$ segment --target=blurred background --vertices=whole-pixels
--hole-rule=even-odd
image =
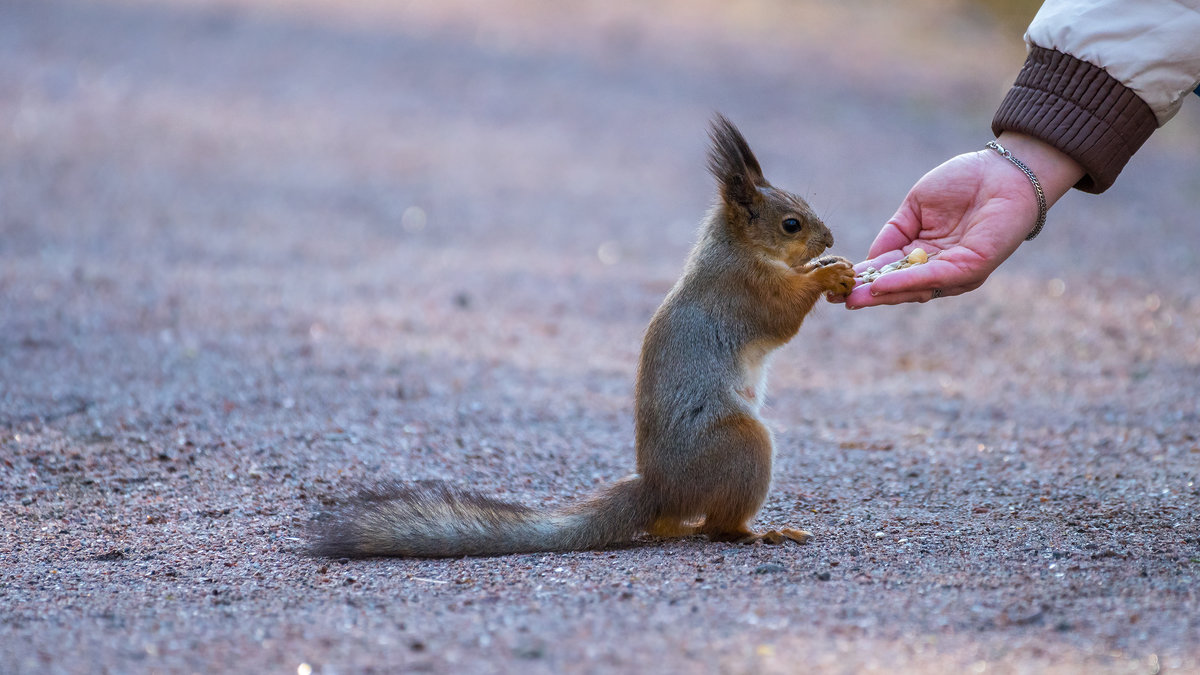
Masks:
[[[561,253],[575,246],[594,250],[608,237],[630,255],[645,254],[650,230],[686,240],[709,192],[702,165],[705,122],[718,109],[742,125],[777,183],[806,194],[853,251],[860,251],[915,178],[945,157],[976,147],[987,138],[990,115],[1022,62],[1021,32],[1039,3],[953,0],[906,2],[767,0],[637,3],[511,1],[499,3],[282,0],[16,1],[0,8],[4,120],[5,247],[12,252],[53,251],[55,225],[70,221],[70,237],[106,239],[116,221],[160,232],[159,253],[175,245],[213,247],[212,228],[259,232],[310,227],[422,240],[498,242],[538,227],[538,243]],[[1158,152],[1188,156],[1197,150],[1194,105]]]
[[[681,251],[655,249],[663,234],[683,246],[710,195],[702,165],[706,120],[718,109],[742,126],[776,183],[805,194],[839,235],[839,252],[860,258],[872,236],[919,174],[952,154],[976,148],[989,137],[989,118],[1022,61],[1021,33],[1039,3],[951,0],[905,2],[769,0],[634,3],[509,1],[496,3],[286,0],[12,1],[0,6],[0,111],[3,115],[3,252],[21,257],[66,251],[165,256],[271,258],[272,252],[215,232],[257,236],[287,233],[286,245],[338,249],[352,256],[381,252],[363,238],[394,246],[424,243],[536,246],[558,255],[596,251],[608,240],[610,254],[676,261]],[[1198,150],[1195,106],[1190,106],[1148,155],[1189,158]],[[1105,214],[1129,204],[1128,196],[1106,199]]]

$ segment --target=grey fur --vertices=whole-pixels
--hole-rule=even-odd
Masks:
[[[628,477],[589,499],[572,506],[555,510],[537,510],[438,484],[409,486],[388,482],[363,488],[344,504],[315,524],[310,554],[327,557],[369,557],[373,556],[446,557],[498,555],[525,552],[595,549],[630,540],[654,521],[656,508],[647,500],[641,477]]]

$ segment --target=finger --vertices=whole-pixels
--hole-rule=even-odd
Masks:
[[[877,269],[903,258],[906,254],[900,250],[889,250],[877,256],[855,264],[854,268],[856,275],[861,273],[870,267]]]
[[[911,302],[923,303],[933,299],[944,298],[964,294],[979,288],[983,283],[978,283],[943,289],[939,296],[934,289],[910,291],[872,295],[869,291],[858,295],[853,293],[845,299],[846,309],[859,309],[864,307],[901,304]]]
[[[916,265],[882,275],[871,284],[870,293],[874,295],[881,295],[911,291],[930,291],[936,288],[954,288],[974,283],[974,279],[964,277],[964,272],[959,266],[945,260],[931,259],[926,264]]]
[[[933,263],[928,263],[917,268],[907,268],[882,275],[871,282],[855,288],[846,300],[847,308],[854,308],[887,304],[898,304],[906,302],[924,302],[931,298],[934,289],[943,289],[960,285],[942,275],[938,274],[936,269],[932,274],[926,268]]]
[[[920,231],[919,222],[914,216],[906,201],[889,221],[884,226],[874,240],[869,249],[868,258],[875,258],[888,251],[899,250],[912,244]]]
[[[909,291],[904,292],[880,295],[868,295],[861,302],[854,298],[848,298],[846,304],[847,309],[859,309],[865,307],[893,305],[916,302],[923,303],[933,299],[933,291]]]
[[[852,293],[846,299],[844,304],[849,309],[858,309],[868,307],[888,305],[895,305],[913,302],[922,303],[927,302],[935,297],[935,292],[931,290],[918,290],[874,295],[869,292],[861,293]]]

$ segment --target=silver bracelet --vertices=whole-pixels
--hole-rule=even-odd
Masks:
[[[1034,172],[996,141],[989,141],[985,146],[996,151],[1003,157],[1011,162],[1027,176],[1031,182],[1035,191],[1039,210],[1036,224],[1030,233],[1025,237],[1025,241],[1031,241],[1041,232],[1046,220],[1048,207],[1044,193],[1040,183]]]

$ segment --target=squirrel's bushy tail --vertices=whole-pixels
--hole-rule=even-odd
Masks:
[[[653,522],[657,510],[639,475],[628,477],[584,501],[562,509],[542,511],[443,486],[412,486],[385,484],[363,489],[355,498],[316,526],[311,554],[329,557],[401,556],[406,557],[446,557],[500,555],[525,552],[587,550],[629,541]]]

